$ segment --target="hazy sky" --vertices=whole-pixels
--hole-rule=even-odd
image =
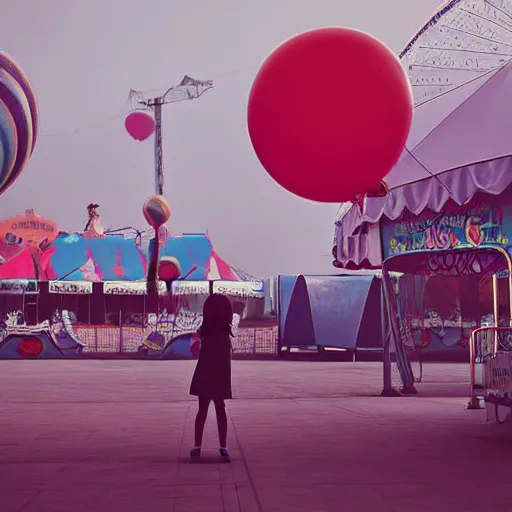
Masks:
[[[41,120],[41,134],[33,158],[21,178],[0,199],[0,217],[5,218],[31,207],[66,230],[82,229],[86,220],[86,204],[97,201],[105,227],[146,226],[140,210],[143,202],[153,191],[153,141],[136,142],[125,133],[123,116],[113,119],[121,113],[130,88],[145,90],[173,86],[186,74],[198,79],[213,79],[215,88],[197,100],[164,106],[165,193],[171,204],[172,216],[170,226],[172,233],[209,231],[217,251],[226,261],[253,274],[266,277],[280,273],[310,273],[332,271],[330,251],[336,205],[315,204],[288,194],[268,177],[255,156],[247,134],[246,107],[248,93],[259,64],[276,45],[295,34],[323,26],[349,26],[371,32],[398,53],[441,0],[190,0],[186,2],[175,0],[0,0],[3,23],[0,46],[24,66],[38,97]],[[293,87],[293,76],[281,87]]]

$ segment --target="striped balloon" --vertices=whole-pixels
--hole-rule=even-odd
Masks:
[[[13,169],[17,155],[18,143],[17,131],[14,119],[6,104],[0,99],[0,149],[1,153],[0,166],[0,183],[6,182]]]
[[[29,81],[22,69],[11,57],[4,52],[0,51],[0,69],[5,69],[19,84],[23,90],[27,99],[30,109],[32,121],[32,128],[33,136],[32,151],[34,149],[38,133],[38,128],[39,118],[37,101],[35,94]]]
[[[160,195],[153,195],[143,204],[143,214],[149,225],[156,229],[157,229],[168,221],[170,217],[170,207],[164,196]]]
[[[23,170],[31,155],[33,138],[32,120],[29,103],[23,90],[16,80],[8,73],[4,69],[0,69],[0,97],[7,106],[14,119],[18,137],[18,149],[15,164],[10,174],[6,177],[5,181],[0,181],[0,191],[3,187],[7,188],[19,175]]]
[[[35,147],[38,129],[38,115],[36,98],[28,80],[19,65],[4,52],[0,52],[0,150],[1,154],[0,163],[0,194],[9,188],[23,171]]]

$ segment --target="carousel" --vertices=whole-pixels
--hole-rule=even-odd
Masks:
[[[462,354],[471,363],[471,408],[479,408],[485,401],[489,417],[501,422],[512,409],[512,242],[512,144],[509,137],[512,127],[512,107],[508,98],[512,84],[512,0],[502,0],[498,2],[454,0],[443,5],[408,45],[400,57],[412,85],[415,102],[413,126],[400,160],[385,179],[386,194],[371,194],[358,201],[341,205],[335,228],[334,265],[339,268],[381,268],[383,275],[383,303],[386,309],[384,331],[384,395],[397,395],[392,378],[392,361],[396,361],[403,394],[415,394],[421,375],[421,365],[414,364],[426,353],[434,338]]]

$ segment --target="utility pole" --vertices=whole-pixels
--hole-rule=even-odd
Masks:
[[[154,148],[154,172],[155,194],[163,195],[164,182],[163,169],[162,117],[162,106],[169,103],[197,99],[205,92],[213,87],[212,80],[202,81],[193,79],[186,75],[179,84],[170,87],[163,95],[146,99],[141,92],[132,90],[130,93],[130,98],[133,110],[142,108],[151,109],[154,115],[155,125]]]

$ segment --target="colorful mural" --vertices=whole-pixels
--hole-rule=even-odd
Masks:
[[[21,310],[9,312],[0,323],[0,360],[6,359],[74,358],[100,354],[123,355],[133,357],[148,357],[160,359],[178,359],[195,357],[194,343],[197,339],[196,334],[202,320],[202,314],[181,309],[177,315],[170,314],[165,310],[157,315],[151,313],[142,325],[90,325],[77,323],[72,312],[65,310],[55,310],[50,319],[36,325],[26,325]],[[263,355],[272,356],[277,354],[277,326],[239,329],[240,316],[234,313],[233,322],[234,337],[232,341],[233,354],[246,355]]]
[[[509,247],[510,241],[503,224],[503,213],[499,207],[472,203],[464,206],[448,208],[437,216],[428,211],[417,217],[410,214],[399,221],[384,221],[382,227],[382,232],[385,257],[415,251],[444,250],[493,246]]]

